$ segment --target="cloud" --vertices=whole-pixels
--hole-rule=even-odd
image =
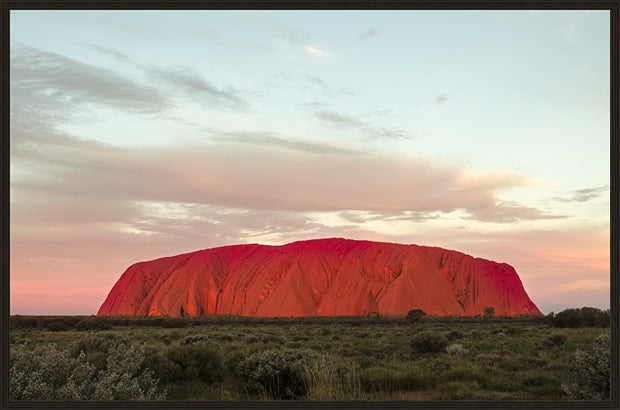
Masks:
[[[193,98],[197,98],[214,106],[226,107],[238,110],[243,110],[247,108],[248,104],[241,96],[240,92],[233,88],[224,89],[216,87],[207,81],[199,74],[194,72],[191,68],[185,67],[169,68],[149,67],[146,71],[148,75],[160,81],[163,81],[179,89],[184,91]]]
[[[330,53],[320,48],[314,46],[307,45],[304,47],[304,51],[308,54],[314,57],[325,57],[329,56]]]
[[[431,211],[427,212],[421,211],[417,212],[407,211],[385,212],[353,211],[343,211],[338,213],[339,217],[348,222],[356,224],[362,224],[371,221],[392,222],[397,221],[420,222],[425,222],[429,220],[437,219],[441,216],[441,212],[435,212]]]
[[[322,142],[285,138],[274,133],[262,132],[234,131],[236,132],[215,132],[215,135],[211,136],[209,140],[230,143],[228,142],[267,146],[283,148],[292,150],[324,155],[365,155],[366,153],[348,148],[339,147]]]
[[[352,95],[356,94],[352,91],[342,87],[338,88],[334,88],[327,85],[321,78],[310,75],[306,75],[306,80],[312,84],[317,86],[324,90],[328,94]]]
[[[378,127],[364,121],[357,119],[356,117],[335,112],[326,110],[315,111],[315,116],[321,121],[331,127],[346,128],[352,129],[358,131],[368,139],[374,140],[375,139],[392,140],[405,139],[409,140],[413,138],[407,131],[395,128],[390,128]]]
[[[137,64],[132,58],[125,54],[117,50],[96,44],[91,43],[87,43],[85,46],[100,53],[105,54],[112,57],[121,62],[135,64]]]
[[[470,214],[466,219],[472,219],[483,222],[510,223],[526,220],[557,219],[567,218],[566,215],[549,214],[544,212],[537,208],[525,206],[513,201],[493,201],[490,198],[486,204],[469,210]]]
[[[572,198],[573,201],[580,202],[585,202],[602,196],[605,192],[609,191],[609,184],[604,186],[577,190],[574,191]]]
[[[242,111],[249,109],[249,104],[244,98],[241,92],[231,87],[225,88],[216,87],[190,68],[180,66],[175,68],[146,66],[135,62],[124,53],[102,46],[90,44],[89,47],[130,64],[151,80],[148,85],[128,78],[110,70],[84,63],[53,53],[22,45],[14,46],[11,50],[11,98],[15,122],[24,119],[28,121],[37,120],[48,123],[47,127],[75,121],[77,115],[87,115],[91,105],[98,105],[139,114],[160,114],[174,106],[174,98],[178,96],[180,91],[194,100],[218,108],[224,108]]]
[[[349,128],[360,128],[364,126],[364,123],[352,116],[349,116],[334,112],[330,111],[322,110],[315,113],[316,117],[322,121],[338,127]]]
[[[358,40],[362,41],[373,37],[377,35],[379,33],[373,28],[369,28],[369,29],[365,31],[359,35]]]
[[[327,86],[323,80],[317,77],[309,75],[307,75],[306,78],[308,81],[322,88],[327,88]]]
[[[154,87],[130,80],[110,70],[83,63],[57,54],[22,45],[11,47],[11,101],[19,105],[18,109],[47,109],[52,101],[72,111],[78,106],[88,104],[97,104],[138,113],[157,113],[169,107],[169,102],[166,96]]]
[[[315,142],[288,140],[277,135],[244,133],[228,135],[234,142],[247,144],[248,148],[240,149],[222,138],[217,144],[131,150],[84,144],[75,138],[73,147],[69,137],[60,145],[22,144],[13,157],[15,175],[11,188],[18,194],[22,192],[52,193],[70,198],[90,197],[98,201],[151,201],[205,204],[235,208],[298,212],[360,210],[382,213],[393,213],[392,217],[423,218],[428,216],[415,213],[450,212],[461,209],[477,220],[503,223],[557,217],[519,204],[499,201],[495,196],[497,190],[530,185],[530,179],[505,171],[475,173],[453,166],[431,162],[423,158],[388,155],[360,155],[356,152]]]
[[[441,105],[447,101],[448,101],[448,97],[447,94],[443,93],[437,96],[436,95],[435,103],[439,105]]]
[[[569,197],[559,197],[557,196],[552,199],[563,202],[585,202],[601,197],[604,193],[609,191],[610,185],[606,185],[604,186],[581,189],[572,191]]]

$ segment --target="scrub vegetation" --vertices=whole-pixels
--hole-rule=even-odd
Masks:
[[[609,312],[593,308],[571,309],[544,317],[497,318],[491,314],[480,317],[432,317],[415,311],[407,318],[358,317],[260,318],[210,316],[175,318],[113,317],[45,317],[11,316],[10,321],[10,394],[12,399],[33,400],[160,400],[164,399],[215,400],[460,400],[464,399],[483,400],[607,400],[610,392],[610,353]]]

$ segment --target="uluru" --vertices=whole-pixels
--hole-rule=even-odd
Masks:
[[[123,315],[180,317],[215,314],[260,317],[343,316],[363,316],[371,314],[389,317],[405,316],[412,309],[422,309],[427,315],[450,316],[468,316],[483,315],[486,307],[493,307],[497,316],[543,315],[527,294],[518,275],[512,266],[437,247],[334,238],[300,241],[278,246],[247,244],[211,248],[134,264],[125,271],[113,287],[98,312],[97,316],[119,316]]]

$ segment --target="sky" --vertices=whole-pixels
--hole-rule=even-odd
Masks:
[[[10,314],[37,315],[94,315],[123,271],[132,263],[219,246],[248,243],[277,245],[312,238],[336,237],[443,247],[514,266],[529,296],[544,313],[582,306],[609,308],[610,244],[609,11],[385,11],[10,11]]]

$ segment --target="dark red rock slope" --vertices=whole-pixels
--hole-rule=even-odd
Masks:
[[[510,265],[477,258],[455,251],[434,247],[340,239],[320,239],[296,242],[280,246],[270,246],[253,244],[220,247],[134,264],[123,273],[98,311],[98,315],[182,316],[186,315],[223,314],[263,317],[315,316],[360,316],[375,312],[383,316],[405,316],[410,309],[422,309],[429,315],[479,315],[488,306],[494,307],[497,315],[542,315],[526,293],[516,272]]]

